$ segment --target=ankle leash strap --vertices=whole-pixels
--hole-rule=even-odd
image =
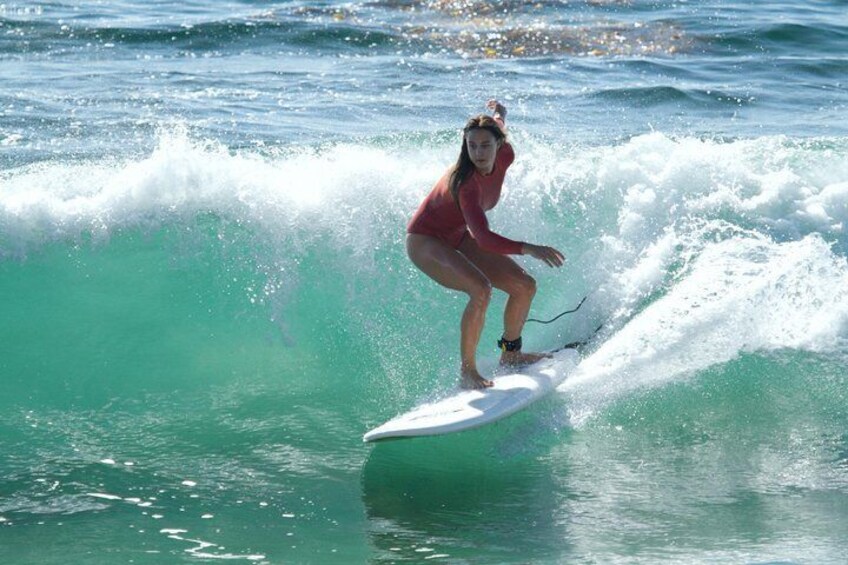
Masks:
[[[499,349],[504,352],[509,352],[520,351],[522,347],[522,339],[520,336],[514,340],[508,340],[501,338],[497,343]]]

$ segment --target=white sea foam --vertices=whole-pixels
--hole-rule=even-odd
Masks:
[[[309,229],[334,236],[337,243],[367,241],[370,228],[389,214],[406,215],[440,173],[440,160],[431,152],[414,149],[399,151],[353,144],[322,148],[280,151],[271,155],[246,152],[234,153],[217,144],[192,140],[183,130],[163,134],[156,149],[145,159],[115,163],[40,164],[1,173],[0,189],[0,254],[16,254],[46,240],[77,237],[84,232],[103,239],[116,229],[150,226],[209,212],[260,226],[281,239],[298,227],[308,236]]]
[[[694,374],[713,365],[729,361],[745,352],[769,351],[788,348],[824,352],[840,349],[848,343],[848,265],[843,257],[837,256],[819,235],[811,235],[799,241],[777,243],[762,237],[740,237],[708,244],[689,268],[679,275],[669,291],[638,314],[581,364],[576,374],[560,387],[572,397],[573,418],[576,424],[589,416],[601,405],[635,389],[656,386]]]
[[[122,497],[105,493],[87,493],[87,495],[92,497],[97,498],[108,500],[123,500]]]

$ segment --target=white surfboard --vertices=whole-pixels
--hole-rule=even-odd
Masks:
[[[554,354],[553,359],[546,359],[512,373],[494,377],[494,387],[480,390],[466,390],[439,401],[421,405],[366,433],[362,439],[366,442],[372,442],[386,439],[445,434],[468,430],[500,420],[526,407],[556,388],[578,364],[579,354],[573,349],[565,349]]]

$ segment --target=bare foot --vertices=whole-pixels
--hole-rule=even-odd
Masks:
[[[518,367],[530,365],[546,358],[552,358],[552,354],[542,353],[527,353],[519,351],[502,352],[500,363],[502,366],[513,367]]]
[[[462,371],[461,388],[466,389],[485,389],[493,386],[493,381],[484,378],[475,370],[465,369]]]

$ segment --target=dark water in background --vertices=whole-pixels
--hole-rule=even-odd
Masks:
[[[848,412],[846,408],[848,124],[845,119],[848,19],[845,2],[769,3],[711,2],[392,2],[6,3],[0,11],[0,561],[14,563],[171,563],[228,559],[275,563],[422,562],[643,562],[842,563],[848,559]],[[498,425],[455,436],[363,446],[362,432],[455,384],[460,297],[442,291],[409,266],[401,245],[408,215],[458,151],[458,128],[493,95],[506,102],[517,159],[491,223],[506,236],[556,245],[568,253],[568,267],[554,273],[522,259],[541,284],[533,314],[546,319],[590,296],[580,312],[550,326],[528,326],[524,339],[531,347],[554,347],[606,325],[560,393]],[[491,369],[503,298],[495,298],[479,352]]]

